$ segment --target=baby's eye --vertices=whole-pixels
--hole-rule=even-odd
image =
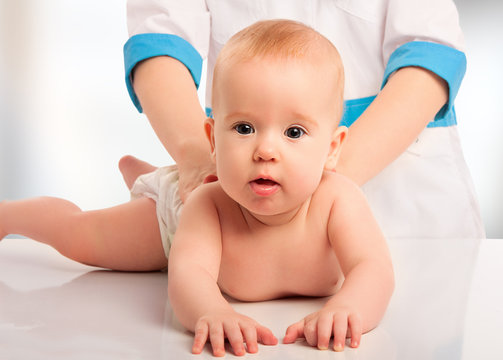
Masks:
[[[297,139],[301,137],[305,134],[305,131],[301,128],[296,126],[288,128],[285,132],[285,136],[286,136],[293,139]]]
[[[248,124],[244,123],[242,123],[234,126],[234,129],[240,134],[244,135],[248,135],[254,133],[254,130],[252,126]]]

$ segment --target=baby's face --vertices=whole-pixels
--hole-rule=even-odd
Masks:
[[[327,158],[334,149],[333,134],[336,129],[341,104],[334,104],[335,81],[327,81],[325,72],[305,62],[290,60],[255,59],[250,61],[234,64],[221,73],[218,87],[214,96],[219,99],[214,109],[215,118],[213,128],[214,153],[219,181],[227,194],[253,214],[261,216],[277,215],[294,211],[315,191],[320,181]]]

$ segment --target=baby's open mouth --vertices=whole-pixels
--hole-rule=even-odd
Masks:
[[[271,195],[275,193],[279,190],[280,186],[277,182],[271,179],[263,178],[258,178],[250,182],[250,186],[253,192],[260,196],[267,196]]]
[[[264,186],[272,186],[277,185],[277,181],[276,183],[274,180],[262,178],[260,178],[253,181],[259,185]]]

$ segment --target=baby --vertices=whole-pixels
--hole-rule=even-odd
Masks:
[[[297,295],[330,297],[323,308],[287,328],[283,343],[292,343],[301,336],[312,346],[327,350],[332,336],[334,350],[341,351],[348,336],[352,347],[359,346],[361,334],[377,326],[385,311],[394,288],[394,275],[386,242],[360,189],[348,179],[333,172],[348,128],[337,126],[342,113],[344,78],[341,60],[335,46],[313,29],[292,21],[272,20],[257,23],[243,30],[230,39],[219,55],[213,78],[213,117],[204,123],[219,180],[200,186],[187,198],[172,242],[170,234],[176,225],[179,201],[173,193],[177,170],[163,168],[140,177],[133,188],[133,194],[154,181],[161,185],[130,202],[110,209],[83,212],[73,204],[62,199],[44,198],[0,203],[0,238],[10,233],[21,234],[51,245],[66,256],[83,263],[119,270],[142,271],[159,269],[168,266],[168,288],[171,305],[179,321],[195,335],[192,351],[200,354],[208,340],[215,356],[224,356],[226,338],[236,355],[258,352],[258,343],[273,345],[278,341],[270,330],[251,319],[234,311],[221,292],[243,301],[260,301]],[[139,174],[151,170],[151,166],[136,162]]]

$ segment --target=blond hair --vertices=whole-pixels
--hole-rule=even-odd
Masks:
[[[334,97],[334,101],[340,105],[340,115],[342,115],[344,76],[342,61],[336,48],[328,39],[310,27],[299,22],[288,20],[263,20],[255,23],[240,31],[230,38],[217,57],[213,75],[213,92],[215,96],[220,73],[228,66],[256,58],[268,58],[282,60],[296,60],[307,61],[315,66],[324,65],[325,69],[320,66],[320,71],[328,71],[327,78],[336,82]]]

